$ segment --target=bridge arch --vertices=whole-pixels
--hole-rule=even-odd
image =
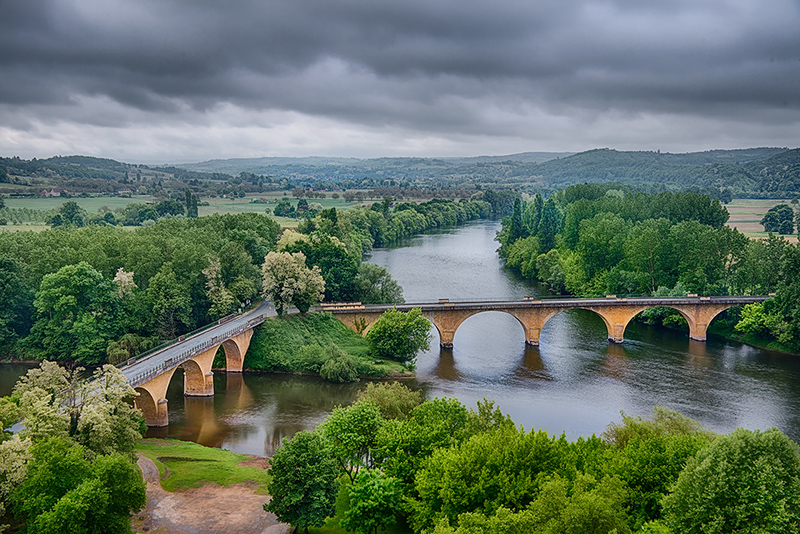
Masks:
[[[142,387],[133,388],[138,394],[134,401],[136,408],[140,410],[145,418],[146,421],[154,421],[158,419],[158,409],[156,401],[148,390]]]
[[[523,329],[524,336],[526,341],[530,338],[528,325],[525,322],[516,312],[518,310],[505,310],[501,309],[499,310],[475,310],[470,313],[464,315],[455,327],[452,333],[452,338],[450,342],[450,347],[452,347],[455,335],[462,324],[471,318],[487,313],[499,313],[513,317]]]

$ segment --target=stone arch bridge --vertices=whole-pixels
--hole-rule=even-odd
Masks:
[[[610,340],[619,343],[623,341],[625,327],[634,316],[645,309],[664,306],[677,310],[688,321],[691,339],[705,341],[708,323],[722,311],[733,306],[765,301],[768,296],[746,297],[626,298],[609,297],[602,299],[565,299],[464,302],[451,302],[445,299],[435,303],[405,304],[395,306],[403,312],[418,307],[438,331],[441,347],[452,347],[456,330],[469,317],[487,311],[505,312],[516,318],[524,329],[526,343],[538,346],[540,332],[547,320],[565,309],[586,309],[596,312],[605,322]],[[166,393],[171,379],[179,366],[184,372],[184,396],[214,396],[212,364],[219,347],[224,349],[227,372],[241,372],[254,328],[277,313],[271,303],[265,301],[252,311],[240,316],[226,318],[161,349],[128,361],[119,368],[130,384],[139,394],[134,403],[143,413],[148,426],[164,427],[169,424]],[[339,303],[319,306],[315,310],[330,312],[357,333],[364,335],[383,313],[394,306]]]
[[[516,318],[523,327],[526,344],[538,345],[541,331],[547,321],[558,313],[566,309],[586,309],[594,312],[602,318],[607,328],[609,341],[623,343],[626,326],[639,312],[656,307],[667,307],[675,310],[685,318],[689,326],[689,338],[705,342],[708,325],[719,313],[731,307],[765,301],[769,296],[727,297],[647,297],[627,298],[610,295],[604,298],[589,299],[567,298],[537,300],[533,298],[511,301],[452,302],[442,298],[436,303],[404,304],[395,306],[379,305],[363,305],[359,303],[341,303],[322,305],[318,309],[330,312],[355,332],[364,335],[377,320],[383,312],[394,307],[404,312],[417,307],[438,331],[441,347],[452,348],[455,334],[460,325],[468,318],[486,311],[504,312]]]
[[[145,356],[129,360],[120,369],[128,382],[139,394],[134,403],[142,412],[148,426],[164,427],[168,425],[168,414],[166,394],[170,382],[176,370],[180,367],[184,372],[184,396],[214,396],[212,364],[219,347],[224,349],[227,372],[241,372],[245,355],[249,347],[254,328],[276,313],[271,303],[264,301],[254,310],[241,316],[225,318],[187,337],[182,336],[175,343]]]

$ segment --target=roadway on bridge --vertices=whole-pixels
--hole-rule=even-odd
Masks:
[[[271,301],[263,301],[258,307],[251,311],[236,317],[231,320],[205,330],[139,360],[132,364],[119,368],[123,375],[129,383],[133,383],[137,377],[157,369],[168,369],[178,365],[192,356],[185,355],[195,353],[203,347],[210,346],[218,341],[220,343],[226,339],[217,339],[220,335],[231,330],[243,327],[253,320],[259,320],[259,324],[269,317],[276,316],[277,313]]]
[[[451,309],[484,309],[489,310],[538,307],[551,308],[555,307],[572,308],[602,306],[617,306],[621,304],[651,306],[655,307],[684,306],[688,304],[726,304],[739,305],[762,302],[769,296],[725,296],[703,297],[696,296],[686,297],[615,297],[589,298],[561,297],[544,299],[531,297],[521,300],[490,300],[482,301],[468,300],[464,301],[441,299],[437,302],[415,303],[406,303],[394,305],[374,305],[370,304],[354,306],[355,303],[332,303],[314,307],[314,311],[326,311],[339,312],[347,310],[354,311],[372,311],[377,312],[395,308],[401,311],[407,311],[413,308],[419,308],[423,311],[429,311]]]

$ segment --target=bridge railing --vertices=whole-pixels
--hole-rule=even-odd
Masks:
[[[260,302],[256,301],[240,314],[231,314],[221,318],[215,322],[210,323],[192,331],[162,343],[157,346],[121,362],[115,365],[120,368],[124,368],[150,356],[163,351],[173,346],[183,342],[201,333],[227,323],[233,320],[238,316],[248,313],[259,306]]]
[[[189,348],[175,356],[171,357],[152,368],[135,375],[128,380],[129,384],[134,387],[143,383],[161,374],[166,370],[178,366],[211,347],[221,345],[223,342],[244,332],[263,322],[263,316],[251,319],[246,323],[238,327],[232,328],[211,338]]]

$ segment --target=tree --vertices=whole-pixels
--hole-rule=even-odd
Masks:
[[[303,313],[307,312],[310,306],[321,300],[324,294],[325,282],[321,274],[319,267],[307,268],[304,254],[300,252],[293,253],[283,252],[269,252],[266,257],[262,266],[263,288],[265,297],[272,300],[279,315],[283,315],[290,305],[294,305]]]
[[[33,445],[31,451],[33,458],[28,467],[27,478],[11,494],[15,515],[26,520],[28,525],[27,531],[44,534],[55,534],[71,532],[122,534],[131,532],[129,514],[139,509],[146,504],[145,486],[139,470],[131,460],[119,454],[98,457],[92,463],[86,458],[83,447],[57,437]]]
[[[322,434],[328,442],[330,450],[340,466],[348,475],[351,481],[354,481],[361,467],[372,468],[371,451],[375,444],[376,436],[384,421],[377,406],[369,401],[362,401],[345,408],[340,406],[335,408],[322,425]]]
[[[324,440],[319,434],[301,431],[289,440],[285,440],[271,460],[270,474],[272,478],[268,484],[268,492],[272,497],[270,501],[264,505],[264,509],[275,514],[280,521],[303,529],[307,534],[309,526],[322,526],[326,518],[335,514],[335,503],[338,492],[338,470],[336,461]]]
[[[400,482],[396,478],[385,476],[378,470],[368,470],[359,474],[354,484],[347,488],[351,506],[345,513],[341,524],[346,530],[361,534],[377,534],[379,528],[386,528],[396,522],[396,514],[401,505],[402,496]]]
[[[25,428],[21,431],[22,437],[30,437],[34,443],[55,436],[72,439],[86,447],[89,455],[100,455],[118,453],[127,455],[133,460],[135,446],[146,428],[141,413],[132,406],[133,399],[137,394],[117,368],[111,365],[105,365],[95,371],[90,380],[80,380],[84,368],[79,368],[69,371],[52,362],[44,361],[39,368],[31,369],[14,387],[13,397],[19,399],[20,415]]]
[[[147,295],[151,303],[157,330],[161,339],[175,339],[180,323],[187,327],[191,324],[191,300],[188,288],[179,281],[173,268],[173,262],[166,262],[150,280],[147,290]]]
[[[212,318],[217,318],[222,317],[230,313],[235,308],[236,300],[229,290],[225,286],[222,276],[222,270],[219,258],[215,257],[210,257],[208,266],[202,272],[206,279],[207,294],[208,298],[211,303],[211,308],[209,312]]]
[[[290,241],[280,248],[280,251],[294,253],[298,252],[303,253],[307,267],[317,266],[325,282],[325,300],[330,301],[352,301],[356,291],[356,278],[361,257],[361,250],[359,249],[357,254],[348,250],[345,244],[335,237],[312,231],[311,235],[298,235],[290,237]]]
[[[378,320],[367,333],[366,338],[372,352],[376,357],[393,359],[405,363],[412,363],[418,351],[429,349],[431,340],[430,323],[423,317],[419,308],[414,308],[408,312],[401,312],[393,308],[384,312]]]
[[[792,234],[794,230],[794,212],[790,206],[784,203],[773,207],[764,215],[760,222],[764,227],[764,231],[778,233],[783,235]]]
[[[386,269],[375,264],[369,263],[361,263],[358,268],[358,274],[356,280],[356,287],[355,296],[356,300],[366,304],[399,304],[405,302],[402,295],[403,293],[402,287],[394,280]]]
[[[555,237],[561,229],[562,224],[561,219],[561,215],[552,197],[544,203],[538,225],[536,234],[539,238],[542,252],[545,253],[555,247]]]
[[[380,411],[381,416],[385,419],[407,419],[415,407],[421,404],[422,400],[422,391],[413,391],[399,382],[379,383],[373,382],[369,382],[365,389],[358,392],[357,397],[358,401],[369,401],[376,405]]]
[[[800,527],[800,456],[797,445],[775,427],[765,432],[740,429],[721,437],[690,460],[678,478],[672,492],[664,501],[664,518],[666,525],[676,532],[689,534],[780,533],[797,532]]]
[[[25,284],[20,273],[19,265],[16,261],[5,255],[0,255],[0,355],[4,355],[14,348],[18,339],[24,337],[29,331],[34,310],[33,306],[34,294]]]
[[[97,364],[105,361],[107,343],[118,335],[121,309],[115,285],[85,261],[75,265],[68,265],[51,274],[44,275],[34,303],[37,313],[37,319],[25,343],[39,359],[61,360],[72,359],[85,364]]]

